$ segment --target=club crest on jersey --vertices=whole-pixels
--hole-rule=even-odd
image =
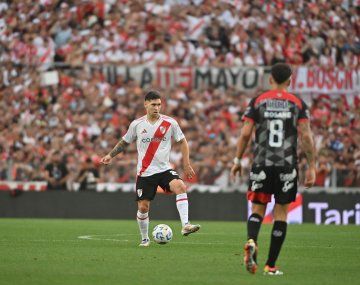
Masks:
[[[142,189],[137,189],[137,193],[138,197],[141,197],[143,193]]]
[[[163,135],[166,131],[166,127],[162,126],[160,126],[160,131]]]

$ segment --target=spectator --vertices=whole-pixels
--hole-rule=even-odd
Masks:
[[[69,173],[66,165],[61,158],[61,155],[59,151],[55,151],[51,156],[50,163],[47,164],[45,168],[44,178],[48,183],[48,189],[51,190],[66,190],[67,188],[66,184]]]
[[[76,178],[76,182],[80,183],[79,191],[96,191],[96,186],[99,179],[99,172],[97,168],[95,167],[93,162],[90,158],[86,158],[81,167],[80,172],[77,179]]]
[[[315,186],[319,186],[323,187],[328,186],[330,185],[329,180],[329,174],[331,173],[331,169],[329,164],[327,163],[326,158],[327,157],[321,156],[318,159],[317,164],[316,171],[317,169],[316,176]]]
[[[142,63],[151,66],[158,64],[185,66],[193,65],[225,67],[235,65],[269,65],[279,61],[290,61],[294,64],[321,65],[325,68],[344,67],[358,68],[360,43],[358,29],[359,18],[357,6],[350,1],[348,6],[332,5],[327,1],[295,1],[289,2],[255,1],[119,1],[38,1],[39,5],[18,1],[4,1],[0,6],[0,99],[1,123],[0,153],[6,166],[1,166],[1,177],[24,180],[41,178],[42,170],[53,150],[58,150],[57,157],[64,157],[63,163],[51,161],[45,177],[56,189],[60,183],[54,176],[64,178],[80,172],[81,166],[70,157],[83,159],[93,153],[106,153],[126,129],[132,119],[141,115],[142,91],[140,84],[130,78],[114,78],[114,84],[107,83],[101,71],[101,64],[113,63],[130,65]],[[212,89],[189,90],[186,85],[166,90],[165,113],[175,117],[180,123],[188,137],[190,147],[195,150],[192,159],[196,162],[197,176],[193,182],[226,185],[225,161],[231,161],[236,135],[235,131],[241,125],[240,118],[251,94],[244,94],[231,89],[221,91]],[[359,129],[360,125],[358,93],[353,103],[345,104],[342,96],[322,96],[309,96],[317,151],[339,175],[338,186],[359,185]],[[135,176],[131,170],[135,162],[135,148],[129,148],[121,161],[115,161],[113,166],[99,170],[99,181],[134,182]],[[52,63],[60,61],[75,68],[68,70],[58,69],[59,83],[52,86],[41,85],[40,73],[52,67]],[[246,175],[252,158],[247,151],[243,169]],[[175,168],[180,165],[176,149],[173,155]],[[54,172],[50,165],[56,165]]]

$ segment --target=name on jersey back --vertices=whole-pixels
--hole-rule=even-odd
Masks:
[[[282,100],[267,100],[266,103],[266,110],[264,113],[264,117],[267,118],[274,118],[285,119],[290,118],[292,117],[292,113],[290,111],[291,103],[290,105],[288,101]]]

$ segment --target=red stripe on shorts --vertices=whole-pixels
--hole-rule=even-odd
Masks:
[[[252,202],[259,202],[263,204],[267,204],[267,203],[271,202],[271,194],[270,194],[259,192],[248,191],[247,194],[247,199]]]

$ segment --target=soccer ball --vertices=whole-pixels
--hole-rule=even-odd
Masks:
[[[173,235],[172,230],[168,225],[164,224],[160,224],[156,226],[155,227],[152,233],[153,239],[156,243],[161,244],[165,244],[171,241]]]

